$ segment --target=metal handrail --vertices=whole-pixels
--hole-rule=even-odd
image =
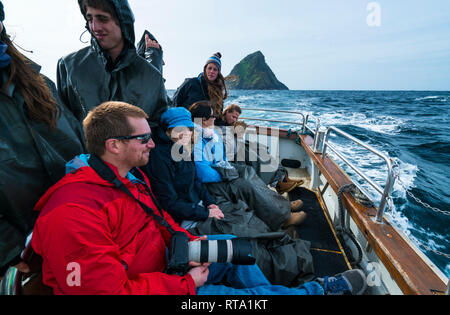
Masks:
[[[267,119],[259,118],[239,117],[242,118],[240,119],[247,120],[261,121],[270,122],[287,123],[292,124],[299,125],[303,126],[305,124],[301,123],[293,122],[278,120]]]
[[[271,119],[255,118],[245,117],[241,117],[241,119],[251,120],[258,121],[273,122],[290,124],[301,125],[302,127],[302,133],[305,134],[307,128],[311,133],[315,135],[319,129],[320,127],[320,121],[316,116],[316,131],[315,131],[306,124],[308,124],[310,115],[307,114],[306,116],[301,112],[296,111],[276,110],[267,109],[249,108],[242,108],[242,110],[268,112],[282,113],[295,114],[301,115],[303,119],[302,123],[287,121],[275,120]]]
[[[321,126],[319,118],[312,115],[307,114],[306,117],[306,121],[303,132],[304,134],[307,128],[315,137],[317,135],[319,131]],[[316,127],[315,131],[308,127],[307,125],[309,121],[309,117],[312,116],[315,118],[316,122]]]
[[[395,178],[393,170],[393,163],[391,159],[381,152],[360,140],[339,129],[335,127],[329,127],[326,133],[322,151],[324,156],[326,153],[326,149],[329,148],[359,175],[367,181],[376,191],[382,195],[381,198],[377,213],[376,220],[378,223],[382,223],[384,214],[388,199],[390,196],[395,182]],[[335,148],[328,142],[329,137],[332,131],[333,131],[341,135],[359,145],[383,159],[386,163],[388,172],[385,188],[383,189],[376,183],[374,182],[366,175],[356,166],[347,159]]]

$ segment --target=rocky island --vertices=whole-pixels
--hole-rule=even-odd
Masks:
[[[234,78],[226,82],[229,89],[244,90],[289,90],[287,86],[280,82],[267,64],[264,56],[260,50],[247,56],[238,64],[234,67],[229,76]]]

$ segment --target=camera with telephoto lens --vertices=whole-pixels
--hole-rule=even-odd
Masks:
[[[176,232],[172,237],[169,258],[169,262],[167,268],[167,273],[180,275],[184,275],[190,270],[189,262],[208,263],[208,262],[227,263],[232,263],[238,265],[254,265],[256,261],[252,254],[252,246],[249,240],[241,238],[237,238],[229,240],[195,241],[191,241],[185,232]]]

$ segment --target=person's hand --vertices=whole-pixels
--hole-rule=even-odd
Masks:
[[[26,263],[22,261],[18,264],[14,266],[19,272],[24,273],[29,273],[31,271],[29,267]],[[0,283],[3,279],[3,276],[0,276]]]
[[[202,263],[196,262],[191,261],[190,263],[189,261],[189,266],[192,267],[198,267],[203,265]],[[202,241],[207,241],[207,236],[205,235],[200,237],[199,237],[196,239],[191,242]]]
[[[208,207],[209,211],[209,217],[212,218],[217,218],[215,219],[220,220],[224,218],[224,214],[223,213],[217,205],[211,205]]]
[[[209,209],[215,208],[220,210],[218,206],[214,204],[212,204],[208,206],[208,210]]]
[[[161,49],[161,47],[157,41],[153,40],[151,40],[149,36],[148,35],[148,34],[145,35],[146,49],[152,47],[152,48]]]
[[[203,235],[203,236],[197,238],[192,241],[206,241],[207,239],[207,235]]]
[[[209,273],[209,269],[208,268],[210,264],[208,263],[209,264],[204,264],[200,266],[192,268],[188,273],[189,274],[190,274],[193,279],[195,283],[195,287],[198,288],[204,285],[208,278]]]
[[[18,264],[14,266],[19,272],[24,273],[29,273],[30,271],[30,270],[29,266],[23,261]]]

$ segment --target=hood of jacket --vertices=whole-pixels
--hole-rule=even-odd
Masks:
[[[90,155],[86,154],[83,154],[76,157],[66,164],[66,176],[46,192],[35,206],[35,211],[41,211],[54,193],[60,188],[69,184],[78,183],[93,184],[106,187],[115,188],[114,184],[102,179],[88,163]],[[142,182],[130,172],[127,175],[127,179],[131,182]],[[108,163],[106,163],[114,172],[119,179],[120,176],[116,167]]]
[[[174,143],[167,135],[163,128],[159,127],[160,128],[157,128],[155,133],[154,134],[154,139],[155,143],[166,146],[173,145]]]
[[[178,148],[178,152],[180,157],[188,158],[189,152],[185,150],[183,146],[175,143],[172,139],[169,138],[163,128],[159,127],[154,134],[154,139],[156,146],[152,151],[156,151],[160,150],[166,152],[167,156],[169,156],[174,152],[171,152],[177,148]]]
[[[148,35],[151,40],[158,42],[154,36],[147,30],[145,30],[140,41],[138,42],[136,50],[138,55],[149,62],[151,64],[163,75],[163,49],[161,45],[160,46],[161,50],[153,47],[146,48],[146,43],[145,36]]]
[[[135,48],[135,35],[134,26],[135,18],[130,6],[127,0],[107,0],[114,6],[124,38]],[[78,0],[79,6],[82,14],[86,20],[86,13],[82,5],[83,0]],[[87,20],[86,21],[86,29],[90,32],[89,26]],[[93,35],[93,40],[96,41]]]

